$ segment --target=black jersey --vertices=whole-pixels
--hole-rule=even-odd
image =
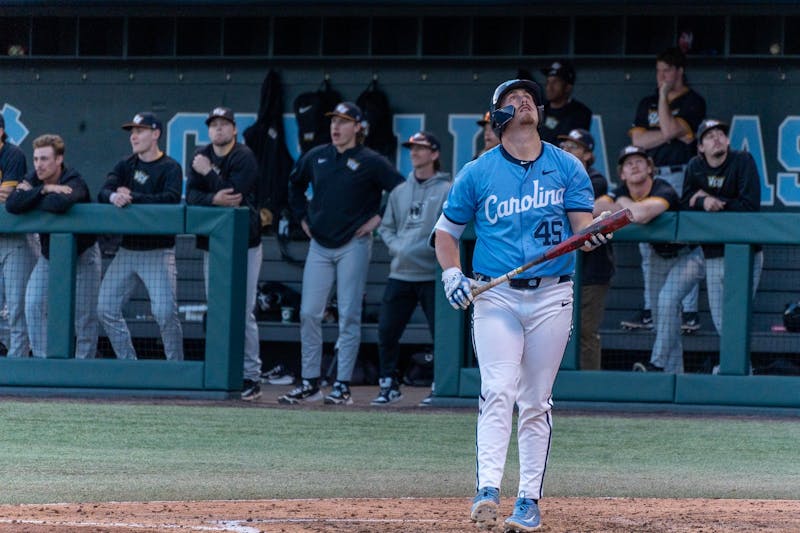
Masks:
[[[25,156],[19,148],[9,143],[4,143],[0,151],[0,181],[4,182],[9,181],[19,182],[23,180],[27,171]]]
[[[609,197],[616,198],[624,196],[639,201],[649,198],[657,198],[664,201],[668,206],[666,211],[680,211],[680,200],[674,188],[666,181],[659,178],[655,178],[649,193],[646,197],[642,198],[634,199],[631,195],[627,187],[623,182]],[[649,243],[654,251],[660,256],[666,258],[676,257],[679,251],[687,245],[680,243]]]
[[[673,116],[687,125],[693,135],[706,114],[706,104],[704,99],[692,89],[687,88],[685,92],[668,103]],[[695,155],[696,145],[694,141],[688,144],[677,138],[646,151],[657,166],[685,165]],[[632,129],[639,128],[649,130],[659,130],[658,102],[659,98],[657,90],[655,94],[645,97],[639,102]]]
[[[319,244],[327,248],[338,248],[351,240],[359,227],[380,212],[383,191],[389,191],[405,180],[385,157],[362,145],[358,145],[341,153],[331,143],[313,148],[300,158],[290,176],[290,203],[294,216],[299,220],[306,219],[313,237]],[[307,202],[305,193],[310,183],[313,197]]]
[[[690,161],[686,171],[683,196],[681,202],[684,210],[704,211],[702,200],[696,202],[694,206],[689,206],[689,201],[696,192],[701,190],[725,202],[725,211],[746,212],[760,211],[761,194],[760,181],[755,162],[751,154],[745,151],[729,150],[726,160],[720,167],[713,168],[708,165],[704,157],[698,155]],[[717,258],[724,256],[724,244],[704,244],[702,247],[706,258]],[[757,250],[762,249],[758,245]]]
[[[560,135],[568,135],[570,131],[577,128],[581,128],[587,130],[591,130],[592,111],[584,104],[576,100],[571,99],[567,104],[560,108],[552,108],[549,103],[545,105],[544,112],[544,120],[539,130],[541,139],[552,144],[558,145],[560,141],[557,137]]]
[[[605,245],[599,247],[592,251],[583,254],[583,267],[581,280],[583,285],[587,285],[608,284],[615,271],[612,245],[610,242]],[[606,178],[598,171],[592,167],[587,171],[591,180],[594,192],[595,199],[608,194],[608,186]]]
[[[98,194],[98,202],[103,203],[110,203],[110,196],[120,187],[127,187],[131,192],[132,204],[176,204],[180,202],[182,185],[182,173],[180,165],[172,158],[163,154],[158,159],[148,162],[141,160],[138,155],[134,154],[116,163],[114,168],[108,175],[104,185]],[[132,250],[151,250],[161,248],[169,248],[175,245],[175,237],[168,235],[124,235],[120,246]]]

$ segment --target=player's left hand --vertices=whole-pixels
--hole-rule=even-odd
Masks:
[[[613,237],[613,232],[606,233],[598,232],[598,233],[587,234],[587,240],[581,248],[584,252],[590,252],[603,245],[608,243]],[[603,211],[601,214],[593,219],[592,224],[594,224],[612,215],[611,211]]]
[[[381,220],[381,216],[376,214],[368,220],[361,226],[357,229],[354,236],[357,237],[362,237],[371,234],[380,224]]]
[[[447,299],[453,308],[457,310],[466,310],[473,301],[472,288],[476,285],[475,281],[465,276],[459,268],[452,267],[445,270],[442,275],[442,281]]]

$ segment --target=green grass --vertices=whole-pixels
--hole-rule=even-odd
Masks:
[[[26,503],[124,500],[236,499],[345,496],[469,496],[474,489],[474,411],[382,412],[337,410],[313,411],[215,406],[79,402],[63,401],[5,401],[0,406],[0,503]],[[552,452],[547,472],[546,494],[568,496],[608,496],[794,498],[800,493],[800,462],[796,461],[800,431],[800,422],[784,420],[556,415]],[[517,479],[516,446],[511,444],[503,491],[513,495]]]

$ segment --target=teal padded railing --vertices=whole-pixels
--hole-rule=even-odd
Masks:
[[[248,211],[244,208],[229,209],[178,205],[140,205],[119,209],[109,205],[84,204],[74,206],[68,213],[57,215],[35,211],[21,215],[12,215],[0,209],[0,222],[5,233],[24,233],[47,232],[51,234],[50,269],[48,288],[48,353],[46,358],[0,358],[0,387],[17,387],[32,391],[73,390],[149,394],[175,394],[206,397],[226,397],[241,389],[244,328],[244,309],[248,223]],[[209,261],[209,303],[205,361],[103,360],[78,360],[73,357],[75,280],[76,256],[74,233],[118,234],[189,234],[206,235],[210,238]]]
[[[647,225],[631,225],[615,233],[615,241],[638,242],[725,242],[726,282],[723,291],[723,333],[720,345],[720,375],[684,374],[647,374],[613,371],[578,371],[579,347],[574,336],[567,348],[555,386],[554,395],[556,400],[612,402],[643,402],[778,407],[800,407],[800,378],[788,376],[749,376],[749,369],[752,304],[752,244],[800,244],[800,213],[708,213],[682,212],[663,214]],[[480,390],[479,369],[466,365],[465,346],[469,341],[466,314],[452,310],[439,290],[436,315],[435,360],[436,396],[476,398]],[[576,313],[573,328],[578,332],[580,316]],[[474,233],[466,231],[464,240],[474,239]],[[576,296],[580,293],[580,282],[576,279],[575,288]]]

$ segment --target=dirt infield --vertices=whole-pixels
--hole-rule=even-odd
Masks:
[[[361,499],[177,502],[8,505],[0,506],[0,532],[40,533],[57,531],[66,533],[105,532],[109,533],[183,531],[250,533],[267,532],[470,532],[477,531],[468,518],[469,499],[410,499]],[[800,501],[774,500],[717,500],[699,499],[677,500],[618,498],[587,499],[579,498],[550,498],[542,500],[543,532],[699,532],[709,533],[737,531],[787,532],[800,530]],[[502,501],[501,513],[509,513],[514,500],[507,498]]]

